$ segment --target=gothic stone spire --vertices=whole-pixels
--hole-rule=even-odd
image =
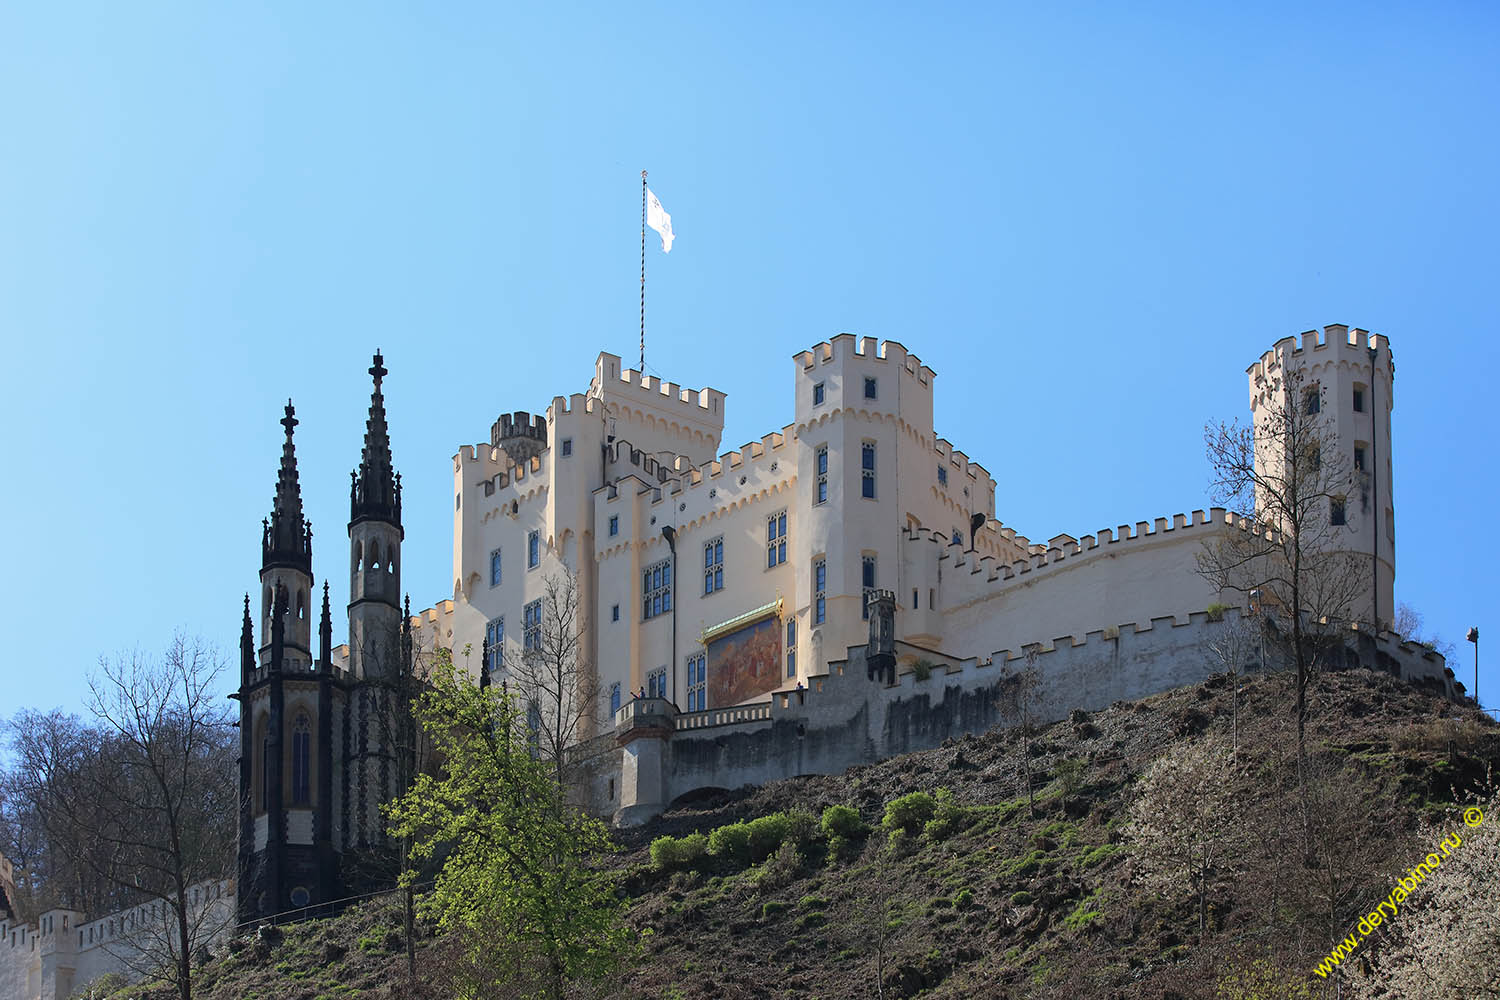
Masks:
[[[382,520],[400,526],[400,477],[394,474],[382,389],[382,379],[389,371],[384,367],[382,354],[377,349],[369,372],[373,378],[373,388],[361,463],[354,477],[351,494],[351,523],[366,519]]]
[[[292,403],[289,398],[281,423],[285,429],[285,437],[271,516],[263,531],[263,569],[273,565],[290,565],[311,573],[311,527],[304,517],[293,435],[298,422]]]

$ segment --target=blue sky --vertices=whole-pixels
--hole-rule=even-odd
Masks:
[[[599,349],[634,357],[638,335],[640,169],[677,224],[674,251],[649,260],[647,366],[667,379],[728,392],[727,449],[787,423],[794,353],[840,331],[899,340],[937,371],[937,429],[997,475],[1000,519],[1037,540],[1204,507],[1203,423],[1245,411],[1245,367],[1279,337],[1338,321],[1389,335],[1397,361],[1394,450],[1399,596],[1460,647],[1459,678],[1473,678],[1466,626],[1494,629],[1496,420],[1485,403],[1496,370],[1500,16],[1492,4],[1204,5],[730,5],[270,4],[28,4],[0,5],[0,294],[5,442],[3,605],[11,617],[0,710],[81,704],[84,674],[102,653],[163,646],[175,628],[202,635],[234,660],[241,596],[257,580],[259,523],[271,505],[284,399],[295,398],[304,499],[315,528],[315,570],[344,604],[348,472],[358,461],[373,348],[385,350],[395,459],[406,480],[404,582],[418,608],[451,595],[451,455],[485,438],[495,415],[584,389]],[[1500,669],[1480,682],[1500,703]]]

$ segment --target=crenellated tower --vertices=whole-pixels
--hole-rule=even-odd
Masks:
[[[1391,413],[1393,409],[1394,361],[1387,337],[1341,324],[1329,324],[1323,331],[1313,330],[1279,340],[1247,369],[1252,419],[1287,393],[1297,393],[1291,404],[1317,431],[1321,445],[1318,463],[1344,484],[1340,495],[1329,501],[1329,537],[1336,540],[1338,550],[1357,554],[1362,593],[1348,611],[1352,619],[1368,622],[1373,617],[1383,627],[1389,627],[1394,615],[1395,517],[1392,484]],[[1255,461],[1258,470],[1281,469],[1283,460],[1273,442],[1257,439]]]

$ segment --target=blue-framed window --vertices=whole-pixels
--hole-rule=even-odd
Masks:
[[[667,697],[666,672],[666,667],[661,667],[648,674],[646,687],[647,697],[662,698]]]
[[[540,542],[539,531],[534,530],[528,533],[527,546],[527,563],[528,569],[534,569],[539,565],[540,549]]]
[[[787,512],[784,510],[768,516],[767,547],[767,568],[771,568],[785,562],[787,557]]]
[[[490,552],[490,586],[493,587],[500,585],[502,581],[502,550],[498,548]]]
[[[796,674],[797,632],[795,617],[788,617],[786,621],[786,675],[788,679],[794,678]]]
[[[948,482],[948,475],[946,467],[939,465],[937,469],[937,476],[939,484],[946,486]]]
[[[814,406],[823,404],[825,397],[825,386],[823,382],[818,382],[813,385],[812,396],[812,401]]]
[[[489,659],[485,666],[492,670],[497,669],[503,661],[504,621],[503,616],[489,620],[486,626],[486,642],[489,655]]]
[[[613,537],[617,536],[619,532],[619,515],[611,515],[608,520],[608,536]]]
[[[724,584],[723,579],[724,541],[722,536],[704,543],[704,594],[707,595],[723,589]]]
[[[563,438],[561,444],[561,453],[562,457],[568,457],[572,455],[573,449],[573,442],[571,438]]]
[[[869,616],[869,601],[876,588],[876,557],[872,555],[863,555],[862,560],[862,618],[867,620]]]
[[[816,487],[815,504],[821,504],[827,501],[828,497],[828,449],[826,445],[818,448],[815,454]]]
[[[526,604],[523,610],[523,648],[528,651],[541,650],[542,628],[542,601],[539,599]]]
[[[864,398],[873,400],[877,398],[877,379],[873,377],[864,377]]]
[[[706,709],[706,656],[703,652],[687,657],[687,711],[700,711]]]
[[[670,560],[664,560],[643,570],[643,619],[649,619],[672,610],[672,568]]]
[[[826,583],[827,579],[826,566],[826,559],[817,559],[813,565],[814,589],[814,624],[823,624],[826,619]]]
[[[612,717],[621,709],[621,685],[617,682],[611,686],[610,693],[610,712]]]
[[[612,605],[611,620],[613,622],[618,622],[620,619],[620,606],[617,604]]]
[[[862,473],[862,497],[867,498],[876,498],[876,443],[866,440],[862,445],[861,463]]]

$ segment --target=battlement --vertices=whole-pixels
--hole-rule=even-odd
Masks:
[[[1388,340],[1385,336],[1342,324],[1329,324],[1321,331],[1314,329],[1302,332],[1300,345],[1297,336],[1282,337],[1255,362],[1247,367],[1247,374],[1256,381],[1270,377],[1283,366],[1285,358],[1308,360],[1319,357],[1341,354],[1368,364],[1367,351],[1372,347],[1388,361],[1390,352]]]
[[[566,397],[559,395],[555,396],[548,408],[546,416],[549,421],[554,421],[562,417],[576,414],[580,415],[598,412],[601,402],[596,398],[583,393],[573,393]]]
[[[625,404],[650,408],[660,412],[676,412],[680,419],[686,418],[719,427],[723,425],[725,393],[710,387],[693,390],[634,369],[622,368],[621,357],[602,351],[596,361],[596,373],[590,387],[590,395],[613,396]]]
[[[491,430],[491,444],[502,449],[512,464],[521,466],[548,447],[548,423],[545,416],[531,414],[525,411],[517,411],[513,414],[502,414]]]
[[[1181,513],[1148,521],[1119,525],[1116,529],[1105,528],[1077,539],[1065,534],[1056,535],[1049,543],[1032,545],[1025,537],[1002,531],[1002,536],[1029,552],[1026,559],[1008,561],[989,555],[982,555],[951,545],[951,539],[945,532],[922,527],[903,529],[903,535],[913,543],[925,543],[939,546],[939,559],[952,560],[952,573],[965,566],[975,579],[985,582],[1003,582],[1101,553],[1116,554],[1115,547],[1125,543],[1131,548],[1181,538],[1180,532],[1217,525],[1249,529],[1250,521],[1221,508],[1212,508],[1207,512],[1195,509],[1189,516]]]
[[[828,365],[838,360],[856,358],[861,360],[896,364],[923,386],[930,386],[936,374],[931,368],[923,364],[919,357],[908,352],[904,345],[892,340],[880,342],[870,337],[857,337],[853,334],[841,333],[827,341],[823,341],[794,355],[794,359],[805,372],[820,364]]]

